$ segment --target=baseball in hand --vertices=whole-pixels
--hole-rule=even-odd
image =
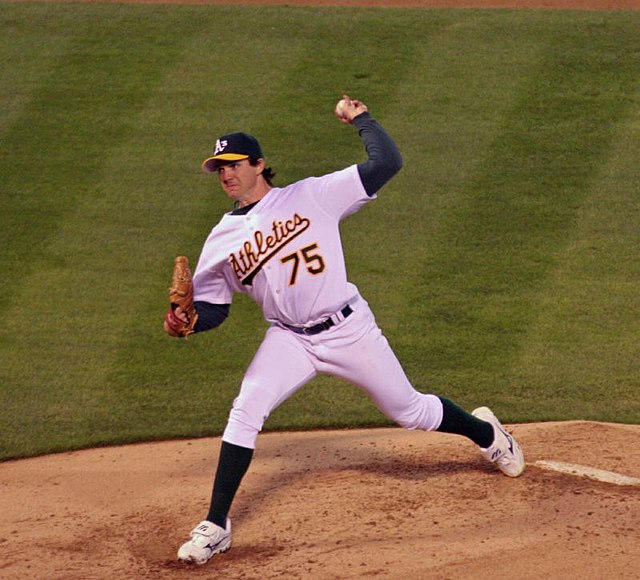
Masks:
[[[335,111],[336,116],[341,120],[348,123],[348,117],[346,116],[347,100],[343,98],[336,104]]]

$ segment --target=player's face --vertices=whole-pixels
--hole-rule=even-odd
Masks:
[[[264,168],[264,163],[261,159],[255,166],[250,163],[248,159],[238,161],[234,161],[218,167],[217,172],[222,188],[229,197],[239,202],[241,206],[247,205],[255,201],[258,178]]]

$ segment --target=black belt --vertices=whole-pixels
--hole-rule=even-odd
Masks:
[[[298,334],[311,335],[316,335],[336,325],[340,320],[337,322],[333,320],[333,317],[330,317],[325,320],[315,325],[308,327],[302,327],[292,326],[282,323],[281,324],[288,329]],[[352,308],[348,305],[339,311],[345,319],[350,316],[353,312]]]

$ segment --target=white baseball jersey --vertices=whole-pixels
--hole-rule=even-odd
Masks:
[[[282,188],[273,188],[245,215],[225,214],[207,238],[193,276],[194,300],[226,305],[232,302],[234,292],[246,292],[260,305],[267,320],[297,326],[309,326],[325,319],[337,312],[358,294],[357,288],[348,281],[339,230],[339,222],[376,196],[368,196],[361,182],[356,165],[319,177],[307,178]]]
[[[442,404],[436,396],[417,392],[410,383],[395,355],[376,323],[372,312],[354,284],[348,282],[338,223],[372,199],[363,188],[357,166],[353,166],[321,177],[308,178],[283,188],[272,188],[246,215],[226,213],[208,236],[194,273],[194,300],[226,305],[232,302],[234,292],[246,292],[261,306],[266,319],[272,323],[243,380],[239,395],[235,398],[223,436],[225,442],[254,449],[257,436],[270,413],[318,373],[325,373],[340,377],[364,389],[383,413],[407,429],[435,430],[442,419]],[[280,325],[308,327],[326,320],[348,304],[352,309],[352,314],[327,330],[312,336],[297,333]]]

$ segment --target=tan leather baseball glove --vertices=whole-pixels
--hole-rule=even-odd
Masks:
[[[189,266],[188,258],[184,256],[177,256],[175,260],[171,286],[169,290],[169,298],[170,306],[165,316],[164,323],[164,329],[169,335],[177,337],[186,337],[194,332],[194,327],[197,321],[198,316],[194,306],[192,275]]]

